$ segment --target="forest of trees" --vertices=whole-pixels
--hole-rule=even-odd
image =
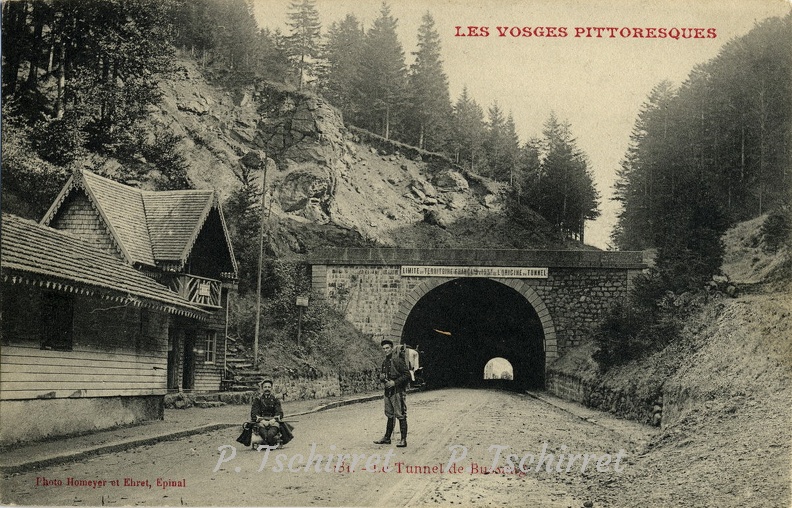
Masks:
[[[136,179],[156,169],[159,176],[156,183],[161,189],[182,188],[187,185],[185,160],[175,148],[180,138],[163,126],[148,123],[149,108],[156,106],[161,98],[159,80],[171,71],[173,65],[172,24],[162,22],[170,16],[172,5],[158,0],[104,0],[92,2],[77,2],[65,0],[8,1],[2,3],[3,191],[27,197],[33,213],[41,212],[68,176],[71,166],[90,157],[116,160],[125,167],[126,179]]]
[[[295,0],[288,5],[285,32],[259,29],[247,0],[20,0],[3,4],[3,118],[10,128],[8,157],[3,154],[9,177],[5,182],[13,189],[24,190],[35,180],[52,180],[41,188],[48,192],[65,178],[69,165],[88,156],[113,157],[130,169],[130,180],[156,167],[161,174],[160,188],[177,188],[186,185],[185,162],[174,148],[179,138],[161,129],[152,134],[140,126],[149,108],[159,101],[158,82],[175,69],[174,51],[179,49],[191,55],[204,66],[224,70],[231,85],[243,85],[259,78],[279,82],[322,95],[340,110],[347,123],[425,150],[443,153],[467,170],[508,183],[514,190],[514,212],[526,206],[540,213],[568,235],[581,238],[584,222],[598,215],[597,195],[585,158],[576,147],[568,125],[552,117],[542,139],[521,144],[512,115],[494,102],[485,111],[465,90],[453,104],[441,56],[441,41],[431,13],[425,13],[417,33],[418,43],[410,65],[397,35],[398,21],[384,2],[370,28],[363,27],[352,13],[323,30],[314,0]],[[24,156],[30,149],[42,160],[44,166]]]
[[[746,35],[726,43],[716,58],[695,67],[679,88],[664,80],[652,89],[637,118],[628,151],[624,157],[614,193],[622,205],[613,239],[620,249],[657,248],[654,268],[636,278],[628,301],[609,310],[593,334],[599,348],[593,356],[602,370],[657,350],[676,340],[690,313],[711,295],[713,276],[720,273],[724,255],[723,234],[734,222],[768,214],[751,240],[766,252],[777,250],[783,245],[792,246],[792,184],[789,173],[792,153],[792,15],[761,21]]]
[[[789,203],[792,151],[792,16],[770,18],[756,25],[751,32],[724,45],[717,57],[693,69],[686,81],[676,88],[666,80],[655,86],[644,105],[634,127],[630,147],[623,161],[616,189],[616,197],[623,205],[613,239],[618,247],[624,249],[658,248],[658,266],[667,268],[671,284],[677,286],[686,280],[707,278],[719,270],[723,254],[720,238],[727,227],[737,221],[761,215]]]
[[[324,96],[342,112],[346,122],[388,138],[447,155],[462,168],[510,184],[510,210],[518,215],[527,207],[541,214],[565,234],[582,239],[585,221],[598,217],[598,195],[585,154],[578,149],[569,124],[551,114],[540,136],[521,142],[511,112],[503,110],[496,100],[484,107],[464,89],[457,99],[451,99],[441,56],[441,40],[430,12],[423,15],[410,65],[397,35],[398,21],[384,2],[370,27],[364,27],[352,13],[322,28],[315,0],[295,0],[283,7],[288,15],[284,31],[260,29],[246,0],[20,0],[3,3],[3,57],[4,185],[41,192],[62,182],[71,164],[86,156],[115,157],[135,178],[155,167],[162,173],[160,188],[185,187],[185,162],[174,149],[179,138],[164,129],[142,127],[148,110],[159,101],[158,81],[174,70],[176,49],[187,52],[205,66],[224,70],[232,83],[244,85],[258,78],[281,82]],[[650,94],[639,117],[619,175],[615,196],[623,206],[613,241],[621,249],[658,248],[661,261],[665,252],[688,253],[688,266],[712,271],[719,263],[718,238],[730,222],[769,211],[788,197],[790,156],[791,41],[789,16],[762,21],[752,32],[725,45],[718,57],[697,67],[680,87],[661,81]]]

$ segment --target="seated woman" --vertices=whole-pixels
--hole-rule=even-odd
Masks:
[[[280,401],[272,393],[273,383],[271,379],[263,379],[259,386],[260,392],[253,400],[251,410],[251,421],[256,422],[256,432],[260,435],[263,440],[265,445],[271,446],[275,446],[288,443],[293,437],[291,431],[293,427],[283,421],[283,412]]]

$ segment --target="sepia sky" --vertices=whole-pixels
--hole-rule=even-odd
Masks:
[[[717,55],[720,47],[731,39],[747,33],[756,22],[771,16],[782,16],[788,13],[792,4],[785,0],[626,0],[622,1],[518,0],[390,0],[391,13],[398,21],[399,36],[409,65],[417,42],[417,30],[426,11],[433,15],[441,40],[445,70],[448,76],[452,101],[456,101],[464,86],[485,111],[496,100],[505,113],[512,112],[522,142],[531,137],[541,135],[542,125],[553,110],[559,118],[570,122],[579,148],[587,154],[601,198],[602,218],[587,225],[585,242],[606,249],[619,205],[610,200],[619,164],[627,148],[630,134],[639,110],[653,86],[665,78],[680,84],[693,67]],[[575,37],[576,27],[614,27],[619,29],[650,28],[714,28],[718,37],[697,39],[645,38],[610,38],[608,32],[602,31],[603,37]],[[379,13],[381,0],[316,0],[324,33],[330,24],[352,12],[367,30]],[[287,32],[288,0],[252,0],[259,26]],[[498,27],[566,27],[567,36],[551,38],[499,36]],[[457,37],[457,27],[488,26],[488,37]]]

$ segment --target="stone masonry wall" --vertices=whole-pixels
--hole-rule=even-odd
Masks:
[[[381,390],[382,385],[379,381],[379,372],[375,370],[362,371],[333,374],[322,374],[314,376],[297,375],[293,376],[274,376],[273,394],[282,401],[307,400],[370,392]],[[252,391],[218,392],[208,394],[188,393],[184,392],[167,394],[164,398],[164,408],[169,409],[183,409],[197,405],[211,407],[213,401],[221,402],[226,404],[249,405],[257,392]]]
[[[631,390],[619,390],[608,387],[606,383],[592,379],[584,379],[578,376],[556,371],[551,367],[546,370],[546,390],[558,397],[625,418],[656,426],[660,426],[664,416],[663,409],[667,402],[663,394],[655,394],[649,397],[643,397]]]
[[[377,343],[390,332],[391,324],[401,302],[422,279],[400,276],[400,266],[360,266],[328,266],[326,272],[326,292],[324,296],[333,304],[336,309],[344,313],[349,321],[361,332],[373,335]]]
[[[591,328],[598,320],[601,314],[614,302],[626,297],[628,286],[628,276],[625,270],[581,268],[552,268],[547,279],[532,279],[526,282],[535,289],[550,311],[557,333],[560,355],[564,348],[575,346],[588,336]]]
[[[401,277],[400,266],[388,265],[313,265],[313,288],[317,296],[325,298],[363,333],[371,334],[376,342],[389,334],[400,304],[426,278],[420,277]],[[550,268],[548,279],[526,279],[522,281],[537,293],[550,311],[558,339],[559,355],[566,348],[580,343],[604,310],[608,308],[613,302],[626,296],[633,270],[606,268]]]

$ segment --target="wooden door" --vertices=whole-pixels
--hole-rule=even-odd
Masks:
[[[195,330],[187,330],[184,334],[184,345],[182,387],[185,390],[191,390],[194,388],[195,368],[195,357],[196,335]]]

